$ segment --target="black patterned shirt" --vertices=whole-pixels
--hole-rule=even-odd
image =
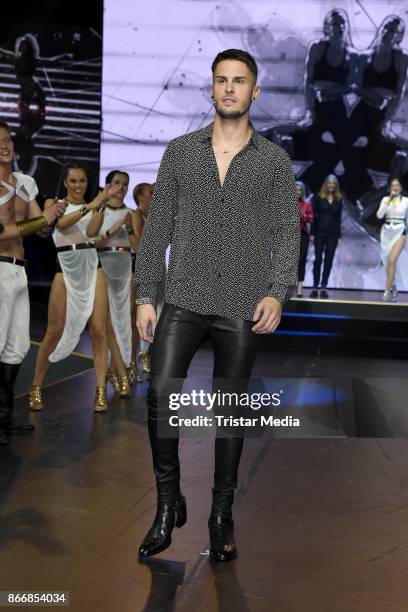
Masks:
[[[171,245],[165,293],[165,301],[200,314],[252,320],[257,303],[266,296],[274,297],[283,304],[290,296],[296,284],[300,236],[298,207],[293,170],[289,156],[282,148],[264,138],[252,128],[251,138],[232,160],[222,187],[211,140],[213,123],[204,128],[176,138],[169,143],[162,158],[150,208],[136,257],[137,304],[154,303],[157,285],[162,276],[164,256],[167,245]]]

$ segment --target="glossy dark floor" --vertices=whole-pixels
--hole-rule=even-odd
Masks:
[[[407,612],[408,600],[406,573],[408,554],[408,443],[401,439],[364,439],[246,440],[234,513],[239,557],[226,565],[212,565],[206,553],[208,545],[207,519],[209,515],[213,457],[207,441],[182,440],[181,448],[183,490],[188,502],[188,523],[180,530],[175,530],[172,546],[144,566],[137,561],[137,548],[154,515],[155,497],[146,427],[145,385],[135,386],[133,400],[112,400],[108,414],[92,414],[94,375],[92,370],[44,389],[45,412],[30,416],[37,427],[33,436],[14,437],[9,447],[0,449],[0,590],[70,590],[70,610],[108,612],[228,612]],[[365,376],[375,378],[403,378],[406,374],[406,361],[392,360],[259,353],[254,372],[255,376]],[[190,369],[193,376],[211,376],[211,353],[202,349],[196,356]],[[24,413],[27,397],[17,399],[17,412]],[[88,340],[84,339],[81,350],[86,350]]]

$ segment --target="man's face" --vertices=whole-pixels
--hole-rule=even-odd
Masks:
[[[9,164],[13,161],[14,151],[14,147],[13,142],[10,135],[6,129],[0,127],[0,162]]]
[[[253,98],[256,98],[259,94],[260,89],[256,84],[254,76],[244,62],[236,60],[222,60],[216,67],[213,75],[212,94],[215,108],[217,113],[223,118],[239,118],[249,111]]]

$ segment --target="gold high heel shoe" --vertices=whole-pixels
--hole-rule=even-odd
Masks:
[[[106,381],[111,383],[112,386],[115,392],[118,393],[120,392],[120,388],[119,377],[110,369],[109,369],[106,374]]]
[[[134,361],[131,361],[130,366],[128,369],[128,378],[129,384],[134,384],[137,378],[137,372],[136,365]]]
[[[151,364],[150,355],[148,351],[144,352],[140,352],[139,354],[139,358],[141,361],[143,369],[143,371],[146,375],[150,374],[151,368]]]
[[[106,387],[96,387],[95,391],[94,412],[106,412],[108,407],[106,397]]]
[[[119,396],[122,398],[130,398],[131,396],[131,390],[130,388],[128,379],[126,375],[118,378],[119,386]]]
[[[41,389],[40,385],[32,385],[29,390],[29,409],[32,411],[39,411],[44,409],[44,406],[41,393]]]

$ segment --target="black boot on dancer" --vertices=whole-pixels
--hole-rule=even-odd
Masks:
[[[13,418],[14,400],[14,388],[19,369],[21,364],[11,364],[0,362],[0,444],[7,444],[10,435],[15,434],[27,434],[33,432],[35,428],[31,423],[24,423],[14,417]]]
[[[0,362],[0,445],[6,445],[9,441],[9,437],[8,433],[10,421],[9,392],[9,386],[6,377],[5,367],[3,367],[7,365]]]

